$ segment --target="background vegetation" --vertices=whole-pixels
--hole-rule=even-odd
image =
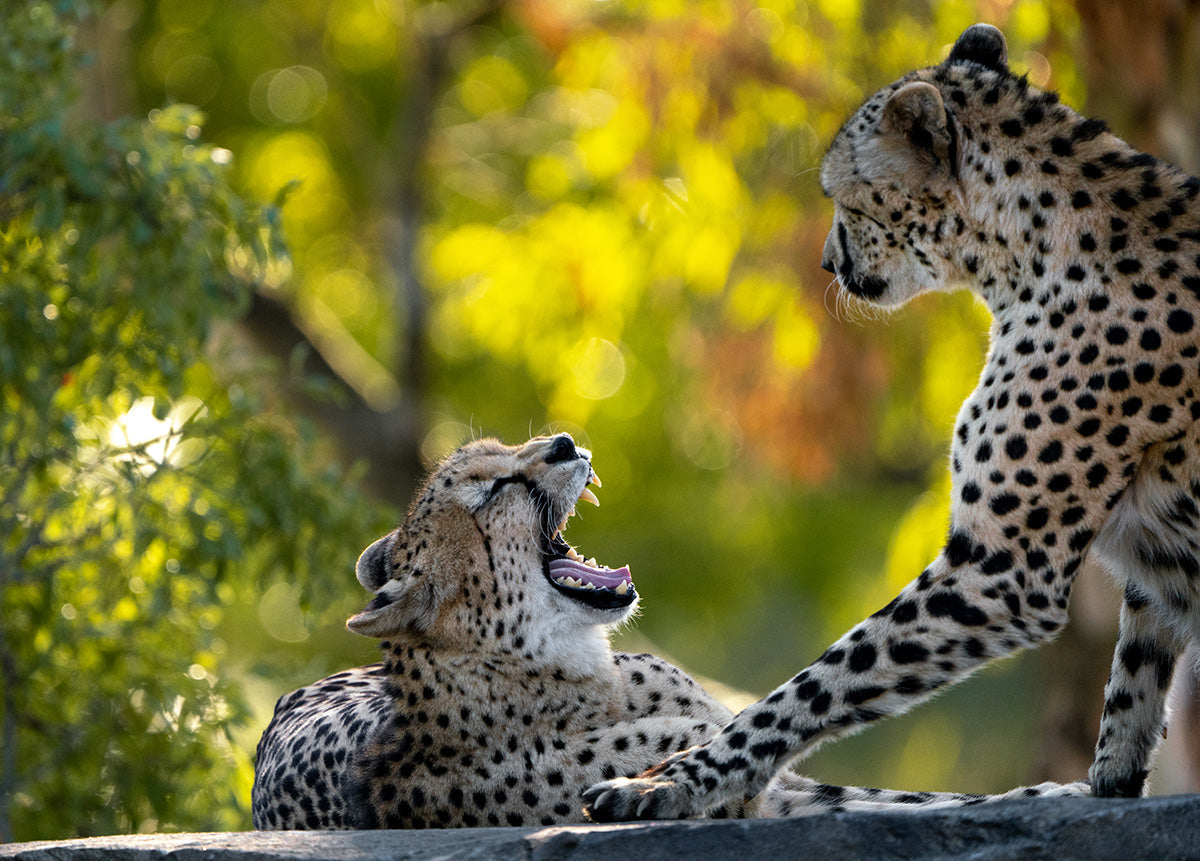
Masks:
[[[619,639],[626,648],[655,648],[701,674],[755,694],[770,690],[921,570],[945,535],[945,440],[984,355],[987,313],[966,295],[924,298],[894,317],[866,320],[840,306],[818,259],[830,215],[815,174],[825,144],[866,94],[911,68],[939,60],[965,25],[985,19],[1006,30],[1013,66],[1080,107],[1090,102],[1137,144],[1197,168],[1193,4],[930,0],[651,0],[124,0],[96,5],[38,0],[0,5],[0,825],[0,839],[31,839],[138,830],[247,828],[252,749],[278,695],[336,668],[372,660],[374,644],[345,633],[341,622],[365,600],[351,573],[357,552],[396,521],[422,468],[468,437],[567,430],[595,450],[603,507],[572,525],[572,542],[611,564],[630,563],[644,597],[644,617]],[[930,789],[993,791],[1049,777],[1078,779],[1089,761],[1113,622],[1100,578],[1086,574],[1070,632],[1050,650],[1004,663],[913,714],[817,754],[803,768],[827,780]],[[1172,755],[1160,788],[1196,788],[1186,755]]]

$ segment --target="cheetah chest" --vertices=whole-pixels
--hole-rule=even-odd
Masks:
[[[1178,438],[1147,448],[1132,482],[1114,506],[1111,514],[1097,535],[1093,549],[1108,564],[1117,580],[1135,596],[1153,605],[1182,639],[1200,638],[1200,462],[1195,455],[1200,448],[1200,426],[1192,424]]]

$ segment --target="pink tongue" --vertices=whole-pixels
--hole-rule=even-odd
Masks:
[[[627,565],[617,569],[599,569],[591,567],[567,558],[552,560],[549,564],[549,569],[552,577],[559,578],[570,576],[575,578],[586,584],[590,583],[599,588],[614,589],[622,583],[632,585],[631,573]]]

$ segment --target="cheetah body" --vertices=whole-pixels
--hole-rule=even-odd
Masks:
[[[607,819],[684,816],[760,787],[782,764],[826,741],[908,708],[994,658],[1046,641],[1064,626],[1073,579],[1088,553],[1105,562],[1126,590],[1090,781],[1097,796],[1138,796],[1164,725],[1164,701],[1178,655],[1200,636],[1200,237],[1200,181],[1135,149],[1009,71],[1002,34],[978,24],[962,34],[945,63],[909,74],[870,98],[839,132],[823,162],[822,183],[836,207],[823,261],[849,295],[878,306],[897,307],[923,291],[970,285],[992,312],[991,347],[977,387],[959,412],[951,452],[951,522],[944,550],[890,604],[843,636],[809,667],[741,715],[712,741],[675,757],[636,779],[604,783],[586,793],[594,816]],[[771,754],[740,764],[729,740],[754,729],[749,737]]]
[[[282,698],[259,746],[252,806],[256,828],[426,827],[543,824],[581,819],[579,791],[594,780],[642,770],[665,755],[709,736],[731,716],[679,669],[650,655],[613,654],[608,645],[608,629],[634,612],[638,596],[627,573],[585,565],[562,539],[560,531],[593,477],[589,454],[563,435],[513,448],[485,439],[458,450],[430,477],[402,527],[365,550],[357,565],[358,580],[376,596],[348,625],[353,631],[383,639],[383,663],[336,674]]]
[[[402,527],[364,551],[357,566],[358,579],[375,597],[347,624],[356,632],[382,639],[383,663],[340,672],[281,698],[259,745],[252,801],[254,824],[261,829],[401,828],[554,824],[583,821],[581,791],[597,781],[640,773],[666,756],[710,738],[733,715],[679,668],[657,657],[610,651],[607,630],[633,613],[638,597],[626,569],[610,570],[582,562],[560,532],[578,498],[592,498],[590,454],[562,435],[511,448],[490,440],[469,443],[432,473]],[[721,816],[795,816],[828,810],[913,809],[990,801],[997,798],[831,786],[784,772],[756,800],[734,802],[710,813]],[[1015,797],[1059,790],[1056,786],[1014,790]]]

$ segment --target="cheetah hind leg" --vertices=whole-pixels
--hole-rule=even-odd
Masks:
[[[824,784],[785,770],[775,777],[763,792],[747,806],[746,815],[759,818],[779,818],[798,817],[824,813],[868,811],[914,811],[953,808],[1035,797],[1088,797],[1092,795],[1091,785],[1084,781],[1066,784],[1047,782],[1032,786],[1021,787],[1002,794],[987,795],[940,792],[915,792]]]

